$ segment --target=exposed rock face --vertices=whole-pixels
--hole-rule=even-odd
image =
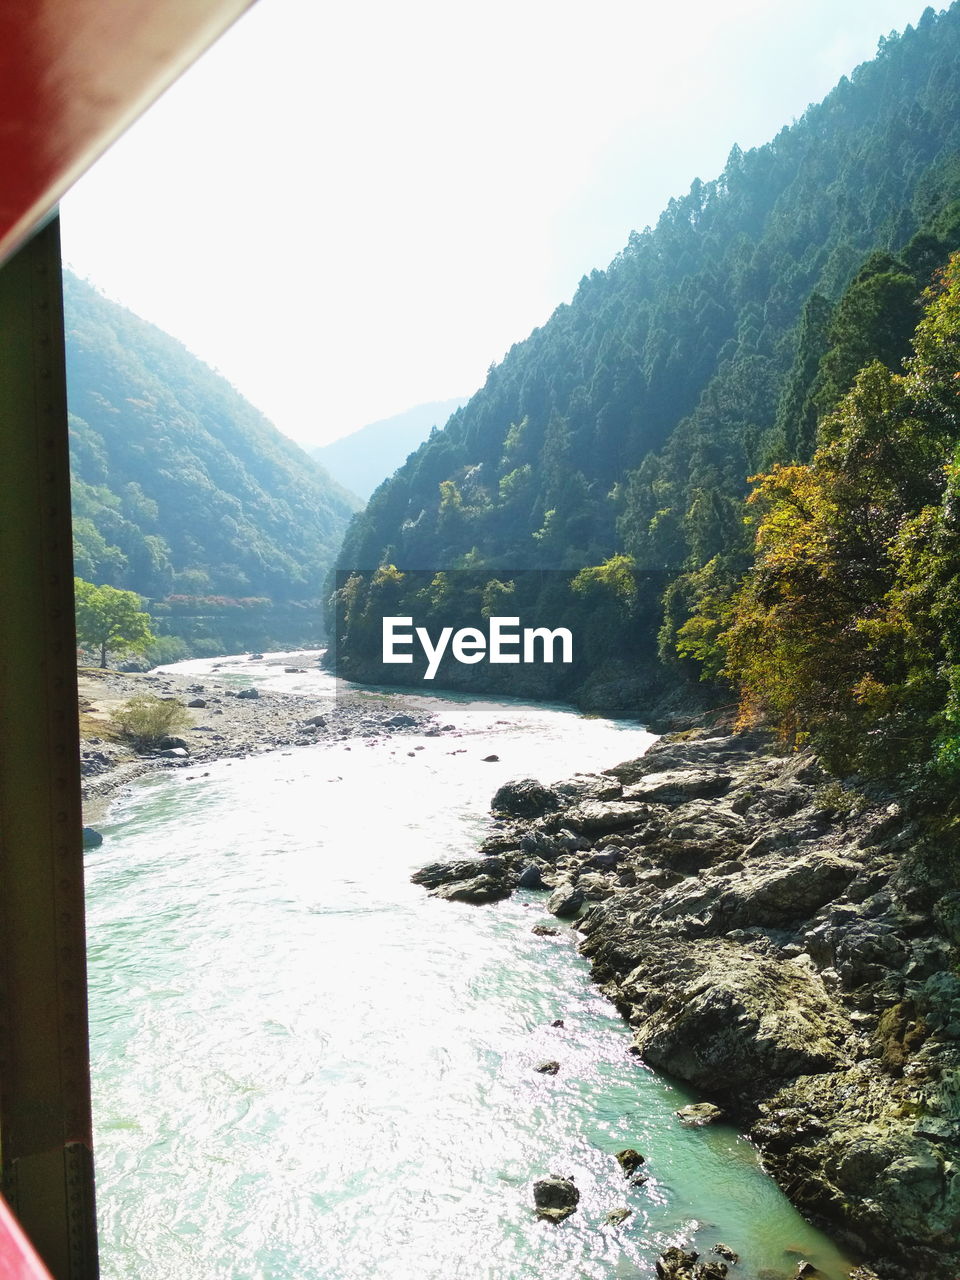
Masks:
[[[862,1274],[889,1280],[957,1280],[960,1258],[960,850],[930,843],[891,795],[867,796],[829,779],[810,754],[777,755],[761,736],[696,734],[659,741],[645,756],[598,775],[581,775],[546,787],[523,779],[516,794],[538,796],[536,815],[502,815],[484,847],[489,856],[419,873],[436,892],[487,878],[508,894],[522,869],[531,865],[554,891],[547,909],[574,913],[595,977],[635,1030],[635,1048],[646,1062],[698,1087],[712,1100],[678,1112],[686,1122],[701,1123],[722,1111],[752,1134],[769,1168],[802,1210],[837,1231],[868,1258]],[[721,1275],[725,1264],[668,1249],[656,1266],[666,1280]]]
[[[617,1003],[636,1030],[635,1042],[646,1062],[719,1097],[735,1095],[745,1088],[771,1087],[793,1076],[830,1070],[850,1063],[844,1047],[853,1028],[828,995],[819,976],[800,963],[746,952],[740,944],[722,939],[691,941],[669,935],[633,941],[635,966],[618,983]],[[587,931],[586,954],[593,954],[590,943],[604,930],[596,911],[586,923]]]

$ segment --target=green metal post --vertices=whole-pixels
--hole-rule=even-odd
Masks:
[[[54,218],[0,269],[0,760],[0,1160],[4,1193],[55,1280],[94,1280],[98,1273],[93,1183],[77,696],[68,446],[59,225]]]

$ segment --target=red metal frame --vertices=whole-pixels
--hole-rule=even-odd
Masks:
[[[166,87],[254,1],[250,0],[0,0],[0,251],[2,261],[44,220],[71,184]]]
[[[39,1258],[5,1202],[0,1196],[0,1280],[51,1280],[50,1274]]]

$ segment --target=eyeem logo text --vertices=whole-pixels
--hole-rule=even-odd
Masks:
[[[462,664],[474,664],[486,660],[493,664],[525,664],[562,662],[571,663],[573,659],[573,640],[571,630],[561,627],[553,630],[543,627],[519,629],[520,617],[489,617],[487,634],[477,628],[467,627],[454,631],[452,627],[442,627],[435,643],[424,626],[413,629],[413,617],[385,616],[382,620],[382,661],[386,664],[410,664],[414,663],[413,646],[418,643],[427,661],[424,679],[433,680],[448,647],[453,658]],[[559,659],[554,658],[557,644],[561,650]]]

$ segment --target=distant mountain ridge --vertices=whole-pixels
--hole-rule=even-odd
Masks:
[[[180,342],[102,295],[69,272],[64,273],[64,295],[73,492],[76,573],[87,580],[132,589],[156,602],[175,596],[183,614],[192,600],[201,613],[212,598],[220,611],[240,600],[247,619],[257,612],[262,620],[297,605],[295,635],[285,623],[275,635],[268,627],[255,643],[305,640],[303,621],[312,613],[350,517],[359,504],[222,377],[189,352]]]
[[[466,402],[466,396],[421,404],[389,418],[371,423],[332,443],[309,450],[310,454],[340,483],[365,501],[382,482],[391,476],[428,437],[432,427],[442,428],[450,416]]]

